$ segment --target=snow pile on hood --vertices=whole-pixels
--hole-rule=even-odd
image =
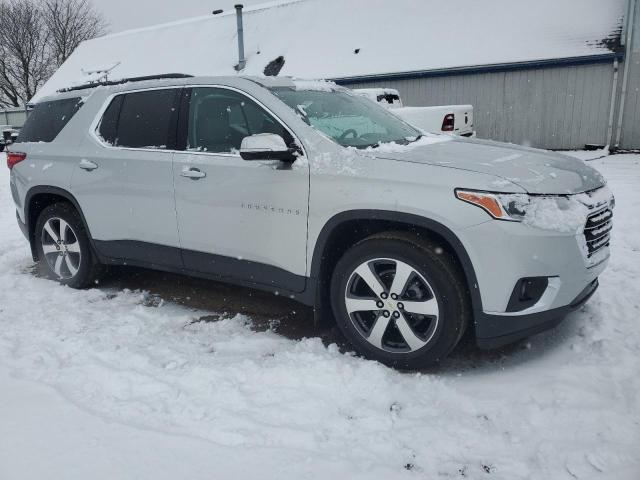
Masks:
[[[580,202],[592,209],[596,208],[611,201],[613,194],[609,188],[606,184],[605,186],[601,188],[591,192],[578,194],[573,197]]]
[[[589,210],[585,205],[574,198],[560,197],[534,197],[525,208],[526,213],[522,222],[530,226],[546,230],[562,232],[572,232],[579,233],[584,227]]]
[[[505,202],[514,202],[518,210],[525,212],[523,219],[524,224],[540,229],[565,233],[572,232],[578,234],[582,232],[585,226],[587,218],[592,210],[612,201],[613,195],[609,188],[605,186],[593,192],[578,194],[570,196],[530,196],[522,194],[498,195]]]
[[[346,147],[338,153],[331,153],[325,152],[317,154],[313,163],[315,171],[319,173],[350,176],[354,177],[364,174],[363,169],[367,168],[366,160],[379,158],[382,154],[407,152],[417,148],[441,143],[451,141],[450,137],[446,135],[436,135],[428,134],[406,145],[400,144],[394,142],[382,143],[375,147],[369,147],[365,149],[359,149],[355,147]],[[298,161],[297,168],[306,168],[307,163]],[[318,130],[320,134],[331,140],[328,136]]]
[[[381,143],[374,147],[370,147],[358,151],[375,156],[378,153],[405,153],[423,147],[431,145],[449,142],[453,140],[453,136],[447,135],[429,134],[422,134],[417,140],[410,141],[410,143],[404,144],[393,142]]]

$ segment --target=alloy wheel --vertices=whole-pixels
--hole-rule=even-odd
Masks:
[[[41,244],[44,258],[50,269],[59,279],[66,280],[73,278],[77,273],[80,267],[82,256],[77,234],[69,224],[64,220],[58,217],[54,217],[47,220],[42,230],[41,237]]]
[[[363,263],[352,272],[346,286],[345,297],[345,305],[349,318],[356,329],[368,342],[377,348],[394,353],[411,353],[423,348],[433,337],[437,329],[439,320],[439,306],[432,287],[423,275],[410,265],[397,259],[377,258]]]

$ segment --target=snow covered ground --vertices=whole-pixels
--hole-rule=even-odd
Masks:
[[[612,263],[601,279],[601,289],[582,310],[571,315],[559,328],[497,353],[483,353],[470,347],[457,353],[438,370],[404,374],[341,352],[335,345],[325,346],[318,337],[294,341],[271,331],[255,331],[250,318],[241,315],[213,322],[197,321],[216,312],[197,311],[170,301],[150,301],[145,292],[104,288],[78,292],[34,276],[28,247],[16,224],[6,168],[0,168],[0,330],[0,480],[57,479],[173,479],[250,478],[271,479],[338,478],[587,479],[633,480],[640,477],[640,155],[620,155],[591,161],[607,178],[618,200]]]

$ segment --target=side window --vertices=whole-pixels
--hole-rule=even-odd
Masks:
[[[251,134],[266,133],[272,133],[277,134],[283,137],[288,145],[293,142],[293,139],[288,131],[278,122],[273,118],[265,113],[263,109],[253,102],[245,104],[244,110]]]
[[[115,112],[118,108],[115,99],[105,113],[100,129],[100,133],[106,140],[113,139],[113,144],[117,146],[136,148],[146,148],[167,149],[177,117],[176,112],[176,99],[179,89],[163,89],[140,92],[136,92],[123,95],[117,118]],[[103,135],[102,128],[103,124],[105,130]],[[114,130],[113,124],[117,124]],[[115,129],[115,136],[112,134]]]
[[[67,99],[38,103],[30,113],[18,136],[17,143],[36,142],[52,142],[64,128],[71,119],[82,106],[82,98],[69,98]]]
[[[104,113],[98,128],[98,134],[105,143],[112,145],[116,145],[117,135],[117,128],[120,111],[123,101],[124,95],[117,95],[112,101]]]
[[[243,139],[248,136],[260,133],[275,133],[281,135],[287,143],[291,143],[292,139],[288,131],[262,108],[250,99],[241,94],[230,90],[206,87],[193,89],[191,94],[188,121],[188,131],[187,150],[221,153],[232,153],[239,150]]]

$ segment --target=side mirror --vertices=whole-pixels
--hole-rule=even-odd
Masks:
[[[265,133],[263,134],[258,134],[246,137],[242,140],[240,152],[241,158],[248,161],[257,160],[278,160],[288,162],[294,162],[298,157],[298,150],[287,146],[284,140],[281,136],[276,134]]]

